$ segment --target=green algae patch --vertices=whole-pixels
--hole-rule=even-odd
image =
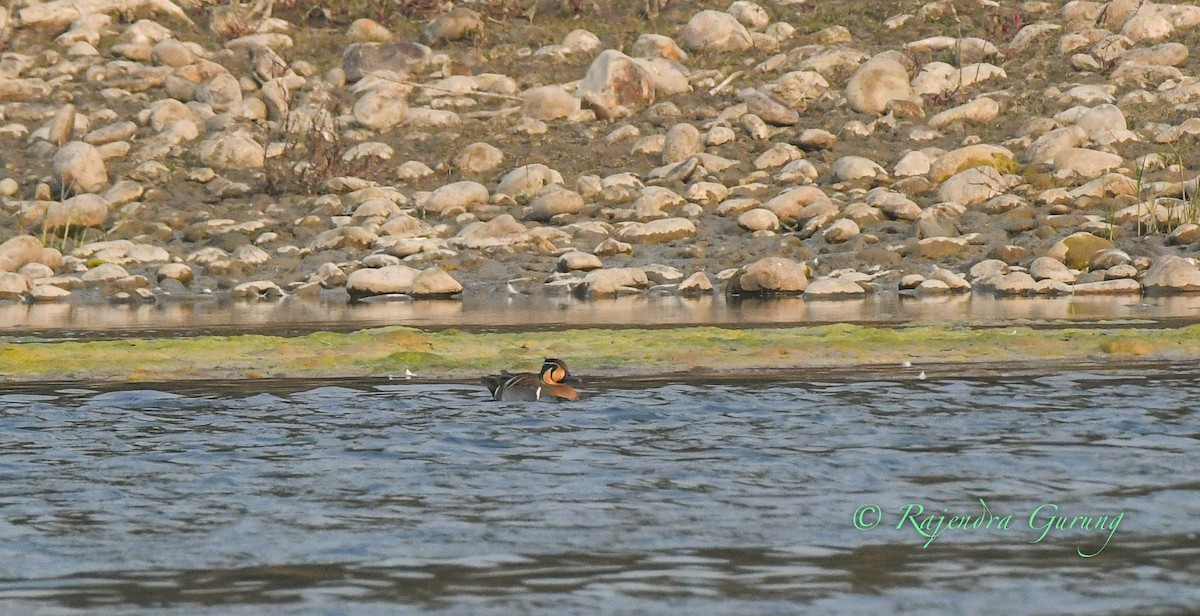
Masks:
[[[1156,350],[1155,345],[1147,340],[1134,338],[1119,338],[1121,339],[1107,340],[1101,346],[1101,350],[1106,353],[1114,355],[1121,354],[1136,356],[1146,356],[1153,355]]]
[[[991,167],[1004,174],[1019,174],[1023,168],[1012,158],[1000,153],[995,153],[988,156],[977,156],[968,158],[947,174],[938,174],[943,177],[934,178],[935,183],[940,183],[956,174],[969,169],[979,167]]]
[[[455,329],[428,331],[405,327],[388,327],[345,333],[320,332],[296,337],[251,335],[51,342],[0,339],[0,378],[9,381],[71,380],[94,381],[163,381],[167,380],[401,376],[409,372],[428,379],[469,379],[501,370],[535,370],[545,357],[563,357],[577,374],[647,376],[693,370],[726,373],[751,371],[898,365],[904,362],[935,364],[1029,361],[1049,362],[1114,359],[1200,359],[1200,325],[1180,328],[1054,328],[945,326],[883,327],[837,324],[807,327],[761,328],[684,327],[661,329],[578,329],[558,331],[468,332]]]

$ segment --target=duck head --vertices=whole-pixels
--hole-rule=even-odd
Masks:
[[[577,383],[581,380],[571,375],[564,361],[556,358],[546,358],[540,372],[541,381],[546,384]]]

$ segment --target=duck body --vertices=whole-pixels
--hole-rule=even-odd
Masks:
[[[565,382],[578,381],[578,379],[570,375],[564,361],[548,357],[539,373],[519,373],[515,374],[502,371],[500,375],[483,377],[482,381],[488,388],[494,400],[501,401],[533,401],[563,399],[570,400],[578,400],[578,393]]]

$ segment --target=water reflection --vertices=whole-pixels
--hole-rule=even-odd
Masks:
[[[849,301],[811,301],[800,298],[727,300],[723,297],[680,298],[640,296],[588,301],[565,297],[505,297],[468,295],[461,301],[401,301],[350,305],[289,299],[274,303],[257,303],[208,301],[129,306],[118,305],[28,304],[0,303],[0,332],[125,332],[220,331],[224,332],[280,330],[298,332],[326,329],[341,330],[384,325],[484,328],[497,327],[513,328],[532,327],[693,325],[780,325],[843,322],[876,323],[943,323],[948,321],[991,322],[1069,320],[1195,320],[1200,314],[1200,296],[1184,296],[1155,298],[1087,296],[1078,297],[997,299],[985,296],[961,295],[924,299],[878,296]]]
[[[990,380],[800,380],[749,384],[677,383],[629,390],[593,380],[580,404],[492,404],[481,386],[385,384],[371,381],[252,383],[215,388],[190,382],[169,390],[80,388],[0,394],[0,613],[213,613],[395,613],[398,605],[441,613],[894,613],[898,612],[1003,613],[1159,613],[1199,603],[1200,545],[1196,538],[1198,458],[1195,401],[1200,395],[1200,372],[1073,373]],[[1098,547],[1097,537],[1078,530],[1056,530],[1040,544],[1027,520],[1032,509],[1051,501],[1075,516],[1123,512],[1125,521],[1103,552],[1093,560],[1077,557],[1079,546]],[[904,504],[921,503],[930,511],[977,515],[981,499],[1014,522],[1005,531],[948,531],[923,549],[926,538],[896,521]],[[884,524],[856,530],[851,514],[863,504],[879,504]]]

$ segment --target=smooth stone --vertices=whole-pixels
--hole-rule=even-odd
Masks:
[[[532,196],[538,194],[547,184],[563,184],[563,178],[558,172],[541,163],[533,163],[518,167],[505,174],[498,183],[495,192],[505,194],[513,197]]]
[[[542,121],[550,121],[570,117],[580,109],[580,99],[573,96],[560,86],[556,85],[549,85],[529,89],[522,96],[522,112],[526,117]]]
[[[358,43],[376,42],[379,43],[390,41],[392,37],[391,31],[386,27],[373,19],[365,18],[359,18],[351,23],[346,32],[346,36],[352,41]]]
[[[596,96],[603,105],[608,107],[641,105],[653,102],[655,95],[654,81],[652,75],[644,68],[620,51],[610,49],[603,52],[593,61],[576,91],[576,97],[582,98],[590,94]]]
[[[1165,255],[1156,259],[1149,269],[1142,275],[1141,284],[1147,294],[1161,294],[1188,293],[1200,292],[1200,271],[1192,259],[1171,255]]]
[[[477,222],[466,226],[453,241],[462,247],[475,249],[508,246],[513,246],[529,242],[532,238],[528,229],[522,224],[509,214],[503,214],[489,221],[481,223]]]
[[[860,234],[860,227],[854,220],[843,218],[834,221],[827,226],[823,232],[822,236],[826,243],[833,244],[837,244],[845,242]]]
[[[601,49],[603,44],[599,37],[587,30],[581,29],[575,29],[565,35],[561,43],[561,47],[566,51],[573,54],[584,53],[582,54],[593,53]]]
[[[284,291],[274,282],[267,280],[259,280],[245,282],[234,286],[231,292],[231,296],[238,299],[247,300],[269,300],[281,298],[285,295]]]
[[[263,168],[265,161],[265,148],[249,135],[242,132],[234,132],[219,134],[202,142],[199,147],[200,160],[207,166],[222,169],[230,168],[235,169],[252,169]]]
[[[1086,232],[1077,232],[1066,237],[1054,244],[1046,255],[1064,263],[1069,269],[1085,269],[1097,253],[1106,249],[1113,248],[1113,241]]]
[[[748,112],[756,115],[768,124],[775,126],[791,126],[799,122],[800,118],[799,113],[781,100],[769,94],[755,90],[744,96],[744,101],[747,106]]]
[[[952,150],[936,157],[930,165],[929,177],[936,182],[944,181],[953,175],[972,167],[983,166],[1015,168],[1014,155],[1010,150],[1004,147],[990,144],[974,144]]]
[[[998,116],[1000,111],[1000,103],[990,98],[982,97],[959,106],[938,113],[930,117],[928,121],[928,126],[935,129],[941,129],[956,122],[983,124],[990,122]]]
[[[616,268],[600,269],[589,272],[583,279],[580,289],[589,297],[602,297],[613,296],[619,293],[646,288],[651,284],[643,269],[634,267],[627,268]]]
[[[1002,194],[1007,190],[1009,183],[996,168],[986,166],[969,168],[950,177],[939,186],[937,194],[940,201],[951,202],[966,206],[977,205]]]
[[[831,172],[836,181],[847,181],[859,179],[870,179],[886,177],[887,173],[885,169],[877,163],[867,158],[858,156],[845,156],[832,163]]]
[[[1037,280],[1052,280],[1068,284],[1074,283],[1076,276],[1061,262],[1055,259],[1048,257],[1038,257],[1028,266],[1029,274]]]
[[[95,146],[81,141],[75,141],[67,144],[58,150],[54,155],[52,163],[53,171],[57,179],[61,181],[63,187],[72,192],[85,193],[94,193],[104,188],[108,183],[108,176],[103,156]]]
[[[664,163],[677,163],[703,151],[703,146],[700,133],[696,127],[688,123],[680,123],[672,127],[667,133],[663,142],[662,159]]]
[[[714,287],[711,281],[705,272],[700,271],[692,274],[679,283],[676,290],[676,294],[681,296],[690,297],[712,294],[714,291]]]
[[[938,237],[956,237],[960,235],[959,218],[963,209],[955,204],[939,204],[925,209],[916,220],[916,234],[919,239]]]
[[[764,208],[755,208],[741,214],[737,219],[737,223],[744,229],[751,231],[778,231],[780,227],[779,219],[776,214],[769,210]]]
[[[844,92],[845,97],[851,109],[863,113],[882,114],[891,100],[919,102],[910,84],[907,69],[895,57],[892,53],[886,52],[874,57],[861,65],[848,82]]]
[[[576,271],[589,271],[603,268],[603,264],[600,258],[593,254],[575,250],[562,254],[557,262],[556,269],[561,272]]]
[[[52,284],[41,284],[32,288],[28,295],[31,302],[38,303],[47,303],[63,301],[67,300],[71,295],[71,291]]]
[[[1120,155],[1082,148],[1068,148],[1058,152],[1054,157],[1052,164],[1057,171],[1071,177],[1095,178],[1119,168],[1124,164],[1124,160]]]
[[[168,279],[172,279],[177,281],[184,286],[189,286],[194,279],[194,272],[191,267],[183,263],[167,263],[158,268],[155,275],[158,282]]]
[[[968,247],[968,242],[961,238],[939,237],[918,240],[916,254],[924,259],[939,260],[958,257],[965,253]]]
[[[1025,151],[1023,158],[1026,162],[1035,163],[1052,163],[1058,153],[1071,148],[1076,148],[1085,144],[1088,138],[1087,132],[1081,126],[1067,126],[1049,132],[1033,141]]]
[[[1014,271],[1006,274],[997,282],[994,288],[995,294],[1003,296],[1027,295],[1032,293],[1036,285],[1036,281],[1030,274],[1020,271]]]
[[[501,150],[485,142],[477,142],[467,145],[463,150],[454,160],[455,165],[461,172],[477,174],[484,173],[494,170],[503,162],[504,156]]]
[[[917,220],[923,211],[913,200],[900,193],[880,187],[870,190],[866,196],[865,201],[869,206],[876,208],[891,219],[906,220]]]
[[[527,219],[544,222],[548,221],[555,216],[562,214],[576,214],[583,210],[584,204],[584,198],[576,192],[556,184],[551,184],[538,193],[537,197],[530,203],[530,213]]]
[[[476,35],[484,31],[485,25],[483,16],[476,11],[462,7],[455,7],[431,20],[423,30],[423,37],[427,42],[436,43],[462,40]]]
[[[403,265],[393,265],[380,268],[362,268],[351,273],[347,278],[346,289],[352,298],[356,299],[378,295],[406,293],[411,290],[413,282],[420,272],[413,268]]]
[[[794,221],[801,218],[803,212],[813,205],[818,205],[826,211],[836,211],[836,207],[827,195],[819,188],[815,186],[803,186],[795,188],[788,189],[773,198],[762,204],[763,208],[772,212],[782,221]]]
[[[682,62],[688,58],[687,53],[681,49],[675,41],[669,37],[659,34],[641,33],[631,48],[631,56],[641,58],[661,58],[673,62]]]
[[[130,275],[125,268],[119,265],[111,263],[104,263],[83,272],[80,278],[86,283],[93,283],[110,282],[126,278]]]
[[[445,298],[463,292],[463,286],[448,273],[439,267],[434,266],[423,270],[413,279],[409,293],[412,297],[420,299]]]
[[[661,243],[691,237],[696,234],[696,226],[691,220],[676,217],[644,222],[636,222],[624,223],[619,228],[617,234],[618,239],[641,243]]]
[[[412,112],[407,106],[405,99],[406,94],[403,88],[396,87],[380,87],[365,92],[355,103],[352,110],[353,119],[361,126],[376,131],[387,130],[410,118]]]
[[[464,180],[442,186],[433,192],[423,206],[427,211],[438,214],[449,213],[457,213],[463,211],[471,211],[480,205],[487,204],[489,197],[488,188],[476,181]]]
[[[730,13],[711,10],[701,10],[688,21],[683,30],[683,45],[687,50],[706,52],[741,52],[749,50],[753,45],[753,40],[746,28]]]
[[[1142,293],[1142,286],[1134,279],[1116,279],[1076,284],[1071,287],[1073,294],[1078,295],[1136,294],[1139,295]]]
[[[729,280],[728,288],[730,295],[742,295],[801,294],[809,284],[806,267],[801,263],[782,257],[766,257],[742,268]]]
[[[844,278],[832,277],[816,278],[806,286],[803,294],[806,299],[814,300],[833,299],[846,299],[859,298],[866,295],[866,290],[856,282]]]
[[[1075,121],[1075,125],[1083,130],[1087,138],[1094,141],[1105,141],[1105,136],[1123,133],[1127,130],[1127,120],[1120,108],[1112,104],[1102,104],[1091,108],[1085,112]]]
[[[27,293],[32,289],[29,281],[26,277],[16,273],[8,272],[0,273],[0,300],[11,301],[21,301]]]
[[[17,236],[6,240],[4,244],[0,244],[0,271],[16,271],[28,264],[40,262],[43,249],[41,241],[31,235],[15,235]]]
[[[404,78],[425,73],[432,58],[432,50],[427,46],[411,42],[396,42],[394,43],[358,43],[349,45],[343,54],[342,65],[346,80],[353,82],[361,80],[365,75],[377,71],[385,71]]]

